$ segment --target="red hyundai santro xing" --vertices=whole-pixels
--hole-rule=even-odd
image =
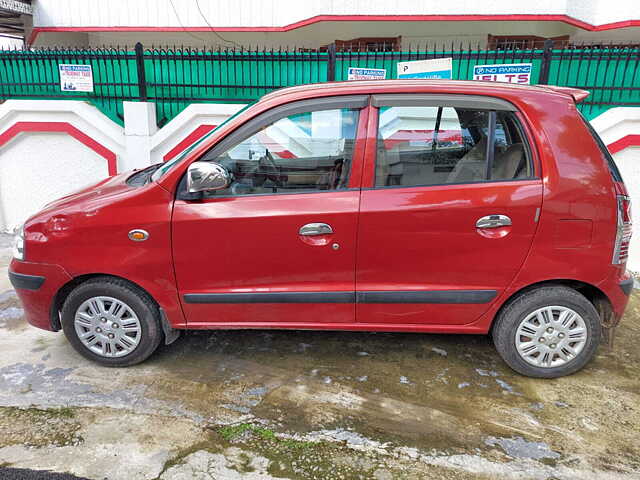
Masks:
[[[9,274],[31,324],[47,330],[63,330],[73,346],[84,356],[106,366],[129,366],[147,359],[162,342],[170,344],[182,329],[307,329],[491,334],[499,354],[510,367],[523,375],[552,378],[577,372],[593,357],[602,337],[622,318],[633,283],[625,268],[631,232],[630,201],[621,177],[605,146],[575,106],[589,93],[574,89],[456,81],[393,80],[389,81],[331,83],[290,88],[271,93],[242,111],[172,161],[112,177],[92,187],[56,201],[28,220],[17,236]]]

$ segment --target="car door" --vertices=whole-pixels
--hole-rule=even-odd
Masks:
[[[370,117],[364,180],[359,223],[356,282],[358,322],[376,324],[405,324],[458,325],[472,322],[480,317],[513,279],[523,263],[533,239],[542,199],[542,182],[534,167],[534,151],[529,144],[522,119],[511,104],[497,99],[466,95],[382,95],[373,97],[374,108]]]
[[[298,326],[354,322],[356,232],[362,168],[362,155],[366,130],[366,95],[299,101],[275,108],[252,119],[219,142],[199,160],[219,163],[227,168],[234,180],[226,189],[208,193],[199,199],[191,199],[185,192],[184,177],[174,206],[172,233],[174,264],[180,298],[189,327],[203,328],[219,326]]]

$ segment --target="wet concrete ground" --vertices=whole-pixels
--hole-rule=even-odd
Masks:
[[[25,324],[18,300],[3,276],[0,285],[0,335],[0,467],[25,468],[63,472],[92,479],[267,479],[271,478],[364,479],[424,478],[443,479],[500,478],[537,479],[607,479],[640,478],[640,293],[634,293],[612,352],[601,346],[596,360],[575,376],[554,380],[535,380],[516,375],[503,364],[487,337],[407,334],[279,331],[189,332],[141,365],[126,369],[104,369],[84,360],[69,346],[62,334],[37,330]],[[0,260],[7,264],[6,239],[0,237]]]

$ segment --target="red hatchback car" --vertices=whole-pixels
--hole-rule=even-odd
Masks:
[[[32,325],[49,330],[63,330],[74,347],[85,356],[107,366],[128,366],[145,360],[162,342],[171,343],[182,329],[313,329],[491,334],[500,355],[515,371],[534,377],[556,377],[580,370],[594,355],[603,334],[622,317],[633,284],[625,266],[631,231],[629,199],[620,175],[604,145],[575,107],[588,92],[570,89],[475,82],[404,80],[336,83],[289,88],[267,95],[235,116],[171,162],[112,177],[92,187],[56,201],[28,220],[17,238],[9,275]]]

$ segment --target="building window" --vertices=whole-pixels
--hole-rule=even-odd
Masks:
[[[493,50],[533,49],[539,49],[543,48],[546,38],[532,35],[510,35],[500,36],[488,35],[488,49]],[[567,46],[569,42],[569,35],[565,35],[551,38],[554,41],[553,48],[563,48]]]
[[[397,37],[365,37],[348,40],[335,40],[336,50],[339,51],[367,52],[396,51],[400,51],[401,47],[401,36]]]

